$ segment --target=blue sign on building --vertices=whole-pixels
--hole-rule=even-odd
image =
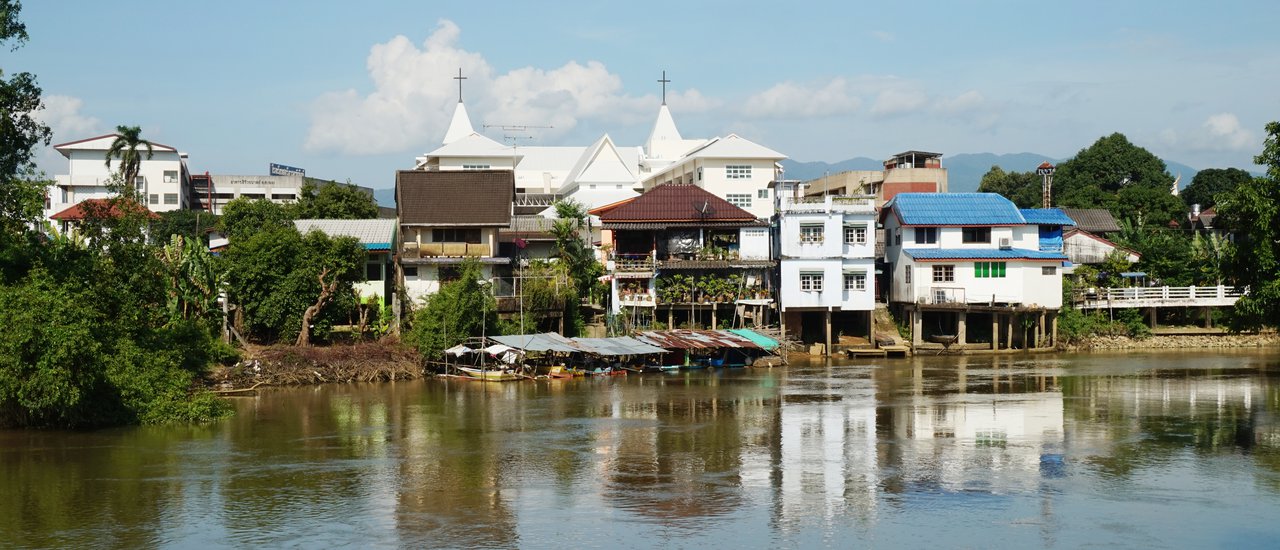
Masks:
[[[274,163],[270,163],[269,170],[270,175],[276,175],[287,176],[292,175],[305,176],[305,169]]]

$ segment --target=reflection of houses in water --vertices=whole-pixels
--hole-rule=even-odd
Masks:
[[[931,368],[927,361],[917,359],[912,365],[867,367],[866,375],[850,381],[847,376],[810,382],[790,381],[780,410],[780,441],[776,512],[780,528],[805,529],[820,517],[824,523],[852,518],[873,524],[887,496],[921,492],[1037,492],[1042,481],[1042,462],[1047,454],[1056,457],[1064,442],[1063,401],[1054,377],[1041,368],[1024,371],[1006,358],[948,359],[943,368]]]

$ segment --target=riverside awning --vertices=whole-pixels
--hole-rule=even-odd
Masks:
[[[521,335],[491,336],[490,339],[514,348],[526,351],[544,352],[549,351],[567,353],[571,353],[584,351],[571,340],[557,333],[548,333]]]
[[[663,354],[667,353],[666,349],[648,344],[631,337],[614,337],[610,338],[574,338],[573,341],[590,353],[608,356]]]
[[[768,349],[748,338],[727,330],[699,330],[677,329],[662,331],[648,331],[642,332],[636,336],[640,341],[670,350],[685,349],[710,349],[733,348]]]

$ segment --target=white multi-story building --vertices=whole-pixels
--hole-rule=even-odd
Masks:
[[[416,158],[415,170],[514,170],[517,195],[516,208],[548,206],[556,199],[571,198],[586,205],[590,209],[618,202],[661,184],[672,183],[694,184],[764,219],[773,215],[773,204],[767,184],[775,178],[784,155],[735,135],[705,139],[686,139],[682,137],[665,102],[660,107],[650,136],[642,146],[619,146],[606,134],[589,146],[527,146],[519,143],[503,144],[474,130],[464,104],[459,101],[440,147]]]
[[[110,134],[59,144],[53,148],[69,160],[69,174],[56,175],[54,188],[50,190],[45,211],[46,219],[87,199],[104,199],[111,196],[108,186],[109,180],[119,172],[120,163],[113,159],[109,166],[106,161],[106,154],[118,134]],[[171,146],[152,142],[151,157],[147,158],[145,148],[139,152],[142,158],[134,184],[147,208],[155,213],[186,208],[189,202],[188,189],[189,174],[186,165],[186,155]]]
[[[1020,335],[1024,347],[1037,347],[1050,340],[1051,326],[1056,326],[1056,313],[1062,304],[1062,269],[1067,258],[1062,252],[1062,227],[1074,223],[1058,209],[1018,209],[1011,201],[995,193],[901,193],[885,205],[879,215],[885,230],[885,258],[891,273],[890,301],[912,314],[916,344],[932,339],[941,343],[966,345],[966,336],[978,334],[965,319],[981,314],[979,342],[998,349],[1000,337],[1012,338],[1015,327],[1012,316],[1032,316],[1037,322],[1035,337]],[[1009,317],[1007,327],[1000,318]]]
[[[784,327],[791,334],[825,341],[830,347],[833,322],[841,333],[874,339],[872,317],[875,306],[876,209],[874,196],[799,196],[783,192],[779,199],[778,239],[780,274],[779,299]]]

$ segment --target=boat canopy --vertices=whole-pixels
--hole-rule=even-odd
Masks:
[[[762,348],[768,350],[774,350],[780,346],[779,342],[771,338],[758,333],[749,329],[729,329],[729,331],[750,340],[758,345]]]
[[[711,349],[732,348],[769,349],[749,338],[741,335],[735,331],[723,330],[700,330],[676,329],[661,331],[645,331],[638,334],[636,338],[643,342],[670,350],[691,349]],[[772,342],[776,346],[778,342]]]
[[[497,336],[489,337],[494,341],[518,350],[540,352],[584,353],[607,356],[661,354],[668,353],[666,349],[646,343],[630,337],[596,338],[567,338],[557,333],[548,332],[539,334]]]
[[[651,345],[630,337],[613,337],[611,338],[573,338],[574,342],[585,348],[587,352],[606,356],[664,354],[668,351],[663,348]]]
[[[549,332],[548,333],[519,335],[491,336],[489,338],[502,344],[524,351],[574,353],[584,351],[571,340],[557,333]]]

